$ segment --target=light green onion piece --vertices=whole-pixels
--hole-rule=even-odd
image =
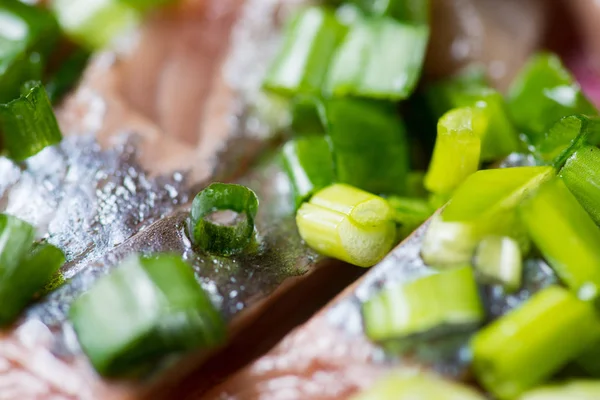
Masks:
[[[523,268],[521,251],[518,242],[509,237],[492,235],[484,238],[479,244],[476,250],[474,258],[474,266],[485,283],[500,284],[505,288],[507,292],[515,292],[521,285]]]
[[[364,303],[362,311],[366,335],[372,340],[378,342],[399,341],[406,340],[417,335],[425,335],[429,337],[442,336],[451,332],[472,330],[484,320],[484,312],[471,266],[465,266],[451,269],[392,287],[386,289]]]
[[[440,378],[433,375],[419,374],[421,375],[409,375],[403,376],[398,374],[399,376],[391,375],[378,381],[370,388],[352,397],[351,400],[484,400],[484,397],[471,388],[465,385]]]
[[[580,380],[578,381],[573,381],[563,384],[545,386],[528,392],[519,397],[518,400],[596,400],[600,399],[600,381],[584,380]]]
[[[210,253],[227,256],[240,252],[247,247],[253,237],[254,229],[254,222],[258,209],[259,201],[255,193],[250,189],[242,185],[219,183],[212,183],[195,197],[190,211],[190,230],[193,244]],[[210,220],[219,211],[228,211],[236,217],[229,223],[221,223],[224,221]],[[231,219],[229,214],[226,219]]]
[[[487,235],[499,235],[512,237],[518,241],[524,255],[529,252],[529,240],[516,211],[516,207],[530,190],[534,189],[544,181],[554,176],[555,172],[551,166],[541,167],[521,167],[485,170],[479,171],[470,176],[456,191],[453,197],[440,214],[434,217],[425,234],[421,252],[424,261],[430,265],[443,266],[470,263],[477,244]]]
[[[566,162],[560,172],[560,176],[566,185],[597,224],[600,225],[600,149],[594,146],[585,146],[576,151]]]
[[[436,143],[430,165],[424,183],[426,188],[433,193],[444,195],[450,195],[468,176],[477,171],[479,166],[482,135],[486,128],[488,122],[486,116],[477,109],[473,108],[458,108],[450,111],[442,116],[438,122]]]
[[[511,400],[544,381],[560,368],[597,340],[600,326],[592,303],[582,301],[567,290],[557,286],[550,286],[537,293],[519,308],[510,312],[479,331],[470,343],[473,356],[473,369],[478,380],[483,386],[500,400]]]
[[[335,49],[344,36],[347,28],[337,21],[333,13],[322,7],[309,7],[297,14],[288,24],[281,50],[268,71],[264,84],[270,90],[289,95],[300,93],[320,94],[327,72],[331,58]]]
[[[141,16],[138,11],[122,0],[92,0],[88,1],[74,0],[53,0],[51,6],[62,29],[72,40],[92,51],[104,48],[112,44],[115,38],[119,35],[131,30],[139,24]]]
[[[334,184],[314,194],[310,200],[302,205],[296,215],[296,221],[301,237],[311,247],[322,254],[362,267],[369,267],[380,261],[389,251],[395,243],[395,225],[393,221],[393,210],[383,198],[345,184]]]
[[[586,300],[596,298],[600,293],[600,229],[595,223],[560,179],[553,179],[540,187],[534,195],[527,199],[520,205],[521,217],[533,241],[562,281],[582,298]]]
[[[38,153],[46,147],[59,143],[63,138],[45,89],[39,82],[34,82],[24,95],[6,104],[0,104],[0,141],[7,156],[16,161],[22,161]]]
[[[197,349],[210,349],[223,343],[226,335],[224,322],[207,295],[195,279],[192,269],[177,255],[160,255],[152,257],[131,256],[109,275],[102,278],[87,292],[75,301],[71,307],[69,317],[82,347],[95,368],[103,376],[118,376],[135,374],[156,366],[166,356]]]
[[[597,115],[597,111],[587,98],[583,94],[580,87],[568,71],[562,64],[558,56],[548,53],[540,53],[532,57],[512,83],[508,98],[509,111],[513,121],[528,137],[531,144],[537,145],[549,128],[562,117],[573,114]]]
[[[413,91],[419,79],[423,63],[429,35],[429,29],[427,25],[413,25],[402,23],[391,18],[360,18],[351,26],[347,35],[333,57],[327,78],[326,91],[337,97],[354,96],[381,99],[398,100],[408,98]]]

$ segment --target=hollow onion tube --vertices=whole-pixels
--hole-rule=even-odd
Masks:
[[[541,53],[533,56],[522,69],[511,85],[508,97],[508,106],[511,117],[516,126],[526,134],[531,144],[536,145],[542,139],[544,134],[556,121],[565,116],[575,114],[597,115],[597,111],[590,102],[583,94],[580,87],[561,62],[557,55],[546,53]]]
[[[494,235],[484,237],[478,245],[474,257],[474,266],[482,280],[487,283],[498,284],[502,285],[508,292],[515,292],[521,285],[523,268],[521,251],[518,242],[510,237]]]
[[[541,383],[566,363],[574,358],[599,337],[599,323],[592,303],[579,300],[576,296],[567,290],[557,286],[550,286],[537,293],[520,307],[501,317],[475,334],[471,343],[473,358],[473,370],[479,382],[500,400],[510,400]]]
[[[571,115],[562,118],[558,121],[548,130],[535,148],[535,155],[544,162],[553,165],[557,168],[561,168],[569,157],[581,147],[589,144],[596,145],[600,144],[600,117],[589,117],[582,115]]]
[[[427,92],[427,97],[433,109],[435,115],[439,117],[452,108],[471,107],[477,108],[489,120],[481,136],[481,161],[492,161],[500,159],[512,153],[521,150],[521,144],[516,130],[509,118],[503,96],[495,90],[488,87],[479,79],[461,76],[448,80],[439,82],[430,86]]]
[[[333,13],[322,7],[310,7],[298,13],[288,24],[281,49],[271,66],[264,82],[266,88],[281,93],[290,95],[300,93],[309,93],[320,94],[323,82],[326,76],[329,63],[335,49],[345,34],[347,28],[337,21]]]
[[[561,384],[549,385],[528,391],[518,398],[518,400],[595,400],[600,399],[600,382],[592,380],[578,380]]]
[[[469,263],[477,245],[485,236],[494,235],[508,236],[517,240],[524,255],[529,251],[529,240],[516,211],[517,206],[527,193],[555,175],[554,168],[547,166],[539,167],[522,167],[482,170],[471,175],[455,192],[451,200],[439,215],[435,215],[425,234],[421,252],[424,261],[429,265],[442,266]]]
[[[577,150],[572,155],[566,162],[564,166],[560,171],[560,177],[579,202],[597,224],[600,225],[600,149],[594,146],[585,146]]]
[[[450,111],[442,116],[438,121],[436,142],[429,168],[425,177],[424,184],[429,191],[436,194],[449,195],[470,175],[478,170],[480,160],[481,138],[488,122],[486,116],[477,109],[473,108],[458,108]]]
[[[334,179],[334,172],[333,161],[330,147],[324,136],[310,136],[292,140],[285,144],[283,148],[283,159],[285,167],[294,189],[296,207],[298,207],[312,195],[317,191],[333,183]]]
[[[369,267],[380,261],[389,251],[395,243],[395,225],[393,221],[393,211],[389,205],[383,198],[344,184],[334,184],[323,189],[313,195],[311,199],[300,207],[296,215],[296,221],[300,235],[307,244],[320,253],[362,267]]]
[[[12,100],[17,97],[21,86],[26,81],[41,78],[45,60],[53,50],[58,39],[59,31],[56,21],[50,13],[41,8],[25,4],[17,0],[3,0],[0,4],[0,103],[4,103]]]
[[[226,328],[221,316],[212,304],[208,296],[195,279],[192,269],[179,256],[165,254],[151,257],[131,256],[109,275],[99,279],[90,290],[77,299],[70,308],[69,317],[82,347],[97,371],[104,376],[120,376],[134,371],[139,372],[156,365],[163,357],[195,349],[210,349],[224,342]]]
[[[231,255],[244,249],[251,241],[254,230],[254,222],[258,209],[259,201],[255,193],[250,189],[242,185],[219,183],[212,183],[195,197],[193,201],[190,216],[190,231],[193,244],[208,252],[223,255]],[[232,226],[208,220],[214,212],[227,210],[242,214],[240,219],[236,219]]]
[[[449,332],[471,330],[484,320],[484,313],[471,266],[458,267],[385,289],[364,303],[362,310],[365,333],[372,340],[377,342],[400,341],[419,335],[426,334],[430,337],[436,335],[444,335]]]
[[[332,58],[325,86],[327,92],[339,97],[352,96],[381,99],[400,100],[409,97],[418,82],[424,60],[430,30],[426,24],[416,25],[406,24],[390,18],[376,18],[358,19],[349,29],[349,31]]]
[[[37,153],[46,147],[56,144],[62,140],[62,136],[50,102],[43,86],[39,82],[35,82],[25,94],[6,104],[0,104],[0,135],[4,153],[10,158],[16,161],[21,161]]]
[[[560,179],[553,179],[539,187],[535,193],[520,204],[520,214],[531,238],[561,280],[582,298],[587,299],[596,298],[600,293],[600,229],[595,223]]]
[[[367,389],[352,397],[351,400],[396,400],[400,399],[447,400],[484,400],[484,397],[471,388],[465,385],[440,378],[434,375],[418,374],[420,375],[402,375],[398,374],[385,377],[376,382],[372,387]]]
[[[325,117],[327,125],[328,137],[332,146],[337,177],[339,182],[348,184],[375,194],[402,194],[405,190],[409,160],[407,139],[402,121],[384,107],[380,107],[372,103],[349,99],[328,101],[325,105]]]

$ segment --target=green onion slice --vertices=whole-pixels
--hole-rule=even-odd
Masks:
[[[459,108],[450,111],[442,116],[438,122],[436,143],[430,165],[424,183],[426,188],[435,194],[450,195],[468,176],[477,171],[479,167],[481,144],[481,138],[488,124],[487,117],[476,108]]]
[[[63,61],[57,70],[50,76],[46,85],[46,90],[51,103],[55,104],[59,101],[75,86],[82,74],[86,66],[91,55],[89,51],[82,49],[77,49]]]
[[[394,219],[396,223],[400,225],[400,229],[399,234],[400,238],[405,238],[430,217],[434,213],[435,209],[430,204],[428,200],[420,198],[414,198],[394,196],[390,196],[387,200],[394,211]]]
[[[363,319],[366,335],[372,340],[378,342],[399,341],[406,340],[417,335],[426,335],[430,337],[444,336],[450,332],[462,332],[472,330],[484,320],[484,312],[471,266],[464,267],[454,268],[389,288],[369,299],[363,306]]]
[[[296,221],[301,237],[311,247],[322,254],[362,267],[369,267],[380,261],[389,251],[395,243],[396,236],[392,210],[387,201],[380,197],[345,184],[334,184],[314,194],[310,201],[303,204],[297,212]]]
[[[430,265],[442,266],[469,263],[477,244],[486,236],[493,234],[512,237],[518,241],[524,254],[529,251],[529,240],[515,209],[527,193],[555,175],[554,168],[547,166],[541,167],[522,167],[482,170],[471,175],[455,192],[453,197],[440,214],[434,217],[425,234],[421,252],[424,261]]]
[[[600,144],[600,117],[589,117],[582,115],[571,115],[562,118],[558,121],[548,130],[535,148],[535,153],[537,157],[546,163],[553,165],[557,168],[561,168],[569,157],[581,147],[589,144],[596,145]]]
[[[407,139],[404,126],[399,118],[387,109],[366,101],[346,99],[326,101],[325,108],[326,120],[328,128],[328,137],[332,145],[337,176],[339,182],[348,184],[375,194],[401,194],[405,191],[409,160]]]
[[[482,280],[487,283],[503,285],[507,292],[513,292],[519,289],[522,281],[523,265],[520,247],[518,242],[512,238],[505,236],[491,235],[485,237],[479,244],[476,250],[474,258],[474,265]]]
[[[480,383],[500,400],[508,400],[513,399],[542,382],[598,339],[600,331],[600,326],[592,303],[582,301],[565,289],[557,286],[550,286],[537,293],[519,308],[508,313],[481,330],[474,337],[471,344],[474,372]]]
[[[288,95],[304,93],[320,94],[330,61],[336,47],[345,34],[347,28],[337,21],[333,13],[322,7],[310,7],[298,13],[288,24],[281,50],[271,66],[264,83],[265,87],[271,90]]]
[[[309,95],[298,95],[293,99],[292,106],[292,123],[291,127],[293,135],[297,137],[317,135],[325,135],[325,130],[322,115],[324,113],[322,100],[318,97]]]
[[[429,35],[429,29],[427,25],[411,25],[399,22],[392,18],[379,18],[359,19],[351,26],[347,35],[333,57],[327,78],[326,91],[338,97],[355,96],[379,99],[398,100],[408,98],[413,91],[419,79],[423,63]]]
[[[594,146],[585,146],[576,151],[566,162],[560,172],[560,176],[565,184],[596,223],[600,226],[600,149]]]
[[[479,394],[473,389],[465,385],[440,378],[436,376],[424,374],[414,375],[408,375],[394,374],[377,381],[372,387],[352,397],[351,400],[396,400],[403,399],[410,400],[414,399],[429,400],[484,400],[483,396]]]
[[[306,201],[317,191],[333,183],[334,181],[334,169],[332,155],[329,144],[324,136],[309,136],[292,140],[285,144],[283,148],[283,157],[284,165],[289,176],[295,193],[295,198],[296,208]]]
[[[579,380],[561,384],[549,385],[529,391],[521,396],[518,400],[595,400],[600,399],[600,382],[592,380]]]
[[[151,257],[131,256],[109,275],[102,278],[87,292],[75,301],[71,307],[69,317],[73,325],[81,346],[98,372],[106,376],[119,376],[147,371],[167,356],[196,349],[210,349],[223,343],[226,335],[225,323],[205,292],[196,281],[192,269],[179,256],[165,254]]]
[[[596,115],[597,111],[587,98],[583,94],[580,87],[561,62],[558,56],[548,53],[540,53],[532,57],[522,70],[514,81],[510,89],[508,102],[510,115],[518,128],[525,132],[531,144],[537,145],[543,137],[545,132],[557,121],[564,116],[575,114]]]
[[[259,200],[252,190],[242,185],[219,183],[213,183],[198,194],[192,203],[190,223],[192,240],[195,245],[208,252],[226,256],[237,253],[247,247],[253,237],[255,217],[258,211]],[[211,221],[211,215],[220,211],[231,211],[238,214],[232,226]]]
[[[59,143],[62,139],[62,135],[48,97],[44,88],[38,81],[30,85],[30,89],[19,98],[6,104],[0,104],[0,132],[3,149],[8,157],[16,161],[22,161],[31,156],[35,155],[46,147]]]
[[[553,179],[540,187],[534,195],[527,199],[520,205],[521,217],[533,241],[562,281],[582,298],[587,300],[598,297],[600,291],[600,229],[595,223],[560,179]]]

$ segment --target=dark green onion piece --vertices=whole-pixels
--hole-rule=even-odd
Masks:
[[[244,249],[250,242],[253,236],[254,228],[254,222],[258,209],[259,201],[255,193],[250,189],[242,185],[219,183],[213,183],[198,194],[193,201],[191,211],[190,228],[193,244],[208,252],[223,255],[231,255]],[[212,213],[227,210],[240,214],[242,218],[232,226],[212,222],[208,219]]]
[[[90,57],[90,53],[87,50],[79,49],[73,52],[69,57],[62,62],[59,68],[48,80],[46,84],[46,91],[50,100],[54,104],[61,100],[64,95],[75,86],[87,64]]]
[[[489,391],[500,400],[509,400],[514,399],[524,392],[543,382],[561,367],[574,358],[599,338],[600,326],[592,303],[582,301],[565,289],[557,286],[550,286],[536,294],[519,308],[510,312],[479,331],[472,340],[473,368],[478,381]]]
[[[577,150],[581,147],[590,144],[596,145],[600,143],[600,118],[596,117],[589,117],[582,115],[571,115],[562,118],[558,121],[548,130],[535,148],[535,153],[539,159],[546,163],[554,165],[557,168],[561,168],[569,157]]]
[[[484,320],[484,311],[480,300],[476,283],[471,266],[464,266],[421,278],[385,289],[364,303],[362,311],[366,335],[372,340],[379,342],[406,340],[417,335],[442,336],[451,332],[471,330]]]
[[[519,244],[516,240],[505,236],[492,235],[484,238],[479,244],[475,252],[474,261],[474,266],[483,282],[493,284],[500,284],[505,288],[507,292],[513,292],[519,289],[521,285],[523,268],[522,261],[522,257]]]
[[[516,126],[526,134],[531,144],[536,145],[542,140],[546,131],[551,128],[554,123],[564,116],[575,114],[597,115],[597,111],[587,98],[583,94],[579,85],[562,64],[557,55],[545,53],[541,53],[532,57],[514,81],[510,89],[508,102],[510,115]]]
[[[521,396],[518,400],[595,400],[600,399],[600,382],[592,380],[579,380],[575,381],[571,381],[566,383],[550,385],[545,386],[529,391]]]
[[[327,79],[326,91],[338,97],[355,96],[378,99],[399,100],[408,98],[413,91],[419,79],[423,63],[429,35],[429,28],[425,25],[413,25],[405,24],[389,18],[375,18],[373,19],[359,19],[351,26],[349,31],[332,60]]]
[[[40,7],[36,7],[24,4],[17,0],[3,0],[0,4],[0,103],[5,103],[17,97],[21,86],[24,81],[41,79],[44,61],[49,56],[55,45],[59,34],[58,26],[52,15]]]
[[[517,206],[528,192],[555,175],[554,168],[547,166],[540,167],[523,167],[481,170],[470,176],[455,192],[453,197],[440,215],[434,216],[425,234],[421,254],[425,262],[430,265],[442,266],[469,263],[478,244],[485,236],[492,235],[509,236],[518,241],[523,254],[527,254],[529,250],[529,239],[516,211]]]
[[[560,176],[568,188],[575,196],[579,202],[597,224],[600,225],[600,149],[594,146],[585,146],[577,150],[566,162],[560,172]]]
[[[51,105],[45,90],[41,83],[35,82],[26,94],[6,104],[0,104],[0,132],[3,149],[8,157],[16,161],[22,161],[38,153],[46,147],[59,143],[63,138]]]
[[[315,192],[333,183],[335,178],[334,175],[332,154],[329,144],[324,136],[311,136],[292,140],[285,144],[283,148],[283,157],[284,165],[289,176],[294,190],[296,207],[299,207],[303,202],[308,200]]]
[[[462,400],[484,400],[484,397],[468,386],[448,380],[442,379],[434,375],[421,374],[417,375],[405,375],[399,374],[393,374],[378,381],[370,388],[352,397],[351,400]]]
[[[575,361],[576,368],[577,367],[588,375],[595,378],[600,378],[600,336],[594,344],[585,349],[577,358]]]
[[[222,318],[211,302],[208,296],[195,279],[192,269],[177,255],[159,255],[151,257],[131,256],[109,275],[101,278],[93,287],[74,302],[70,309],[69,316],[81,345],[95,368],[101,375],[110,376],[130,375],[154,367],[166,356],[197,349],[210,349],[223,343],[226,335],[226,328]]]
[[[438,118],[450,109],[462,107],[472,107],[480,109],[488,121],[485,130],[482,134],[481,157],[482,161],[492,161],[500,159],[514,152],[521,150],[521,144],[516,130],[509,119],[504,98],[501,94],[483,84],[479,78],[467,78],[462,75],[453,79],[444,81],[431,85],[427,92],[427,96],[435,114]]]
[[[307,93],[319,94],[328,69],[329,63],[335,49],[346,32],[346,28],[337,20],[333,14],[325,8],[315,7],[310,7],[298,13],[292,21],[288,24],[281,50],[271,66],[264,83],[265,87],[271,90],[286,94]]]
[[[331,142],[334,155],[334,161],[339,182],[346,183],[375,194],[402,194],[405,190],[409,159],[408,154],[408,147],[405,130],[401,120],[394,114],[372,103],[349,99],[328,101],[325,105],[325,111],[328,128],[328,136]]]
[[[396,223],[400,225],[399,232],[399,238],[405,238],[430,217],[434,213],[435,209],[430,204],[428,200],[420,198],[414,198],[394,196],[390,196],[387,200],[394,211],[394,219]]]
[[[325,135],[325,128],[322,121],[323,105],[322,100],[315,96],[305,95],[299,95],[294,98],[292,105],[292,131],[295,136]]]
[[[560,179],[554,179],[542,185],[534,195],[527,199],[520,205],[521,217],[533,241],[562,281],[582,298],[587,300],[598,297],[600,289],[600,229],[595,223]]]

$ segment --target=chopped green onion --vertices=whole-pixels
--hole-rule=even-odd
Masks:
[[[568,188],[575,196],[579,202],[597,224],[600,225],[600,149],[593,146],[585,146],[576,151],[566,162],[560,172],[560,176]]]
[[[51,5],[62,29],[72,40],[91,51],[101,49],[110,45],[117,36],[137,26],[141,17],[138,11],[121,0],[96,0],[92,1],[70,0],[53,0]]]
[[[324,136],[311,136],[292,140],[285,144],[283,148],[283,156],[284,164],[294,189],[296,207],[299,207],[303,202],[308,200],[315,192],[333,183],[334,177],[333,161],[330,147]]]
[[[518,137],[517,132],[509,119],[504,98],[500,93],[482,84],[478,78],[470,79],[461,76],[432,85],[427,94],[436,115],[440,116],[452,108],[467,107],[478,108],[488,121],[482,134],[481,157],[482,161],[492,161],[500,159],[514,152],[521,150],[521,144]]]
[[[39,245],[32,247],[35,231],[31,225],[15,217],[0,213],[0,305],[0,326],[8,324],[14,320],[36,293],[40,291],[64,262],[64,256],[60,250],[50,245]]]
[[[306,95],[299,95],[294,98],[292,105],[292,124],[291,126],[294,136],[325,135],[325,128],[322,121],[323,105],[322,100],[314,96]]]
[[[505,288],[507,292],[515,292],[521,285],[523,268],[521,253],[518,242],[509,237],[493,235],[484,238],[479,244],[476,250],[474,260],[474,266],[485,283],[500,284]]]
[[[40,79],[45,59],[52,51],[57,41],[59,32],[57,23],[50,13],[38,7],[27,5],[17,0],[3,0],[0,6],[0,103],[8,102],[18,96],[19,90],[23,82],[34,79]]]
[[[99,373],[106,376],[116,376],[143,371],[154,366],[166,356],[195,349],[208,349],[221,344],[225,340],[226,328],[222,318],[211,302],[208,296],[196,281],[192,269],[177,255],[160,255],[153,257],[131,256],[109,275],[101,278],[93,287],[74,302],[68,314],[82,347]]]
[[[485,236],[493,234],[512,237],[518,241],[524,255],[529,251],[529,242],[523,226],[516,213],[516,207],[529,190],[534,189],[544,181],[549,179],[556,173],[552,167],[543,166],[541,167],[522,167],[482,170],[473,174],[457,189],[449,203],[438,216],[434,217],[425,234],[421,252],[423,259],[427,264],[439,266],[469,263],[477,245]]]
[[[582,380],[578,381],[572,381],[565,384],[545,386],[528,392],[522,395],[518,400],[592,400],[596,400],[600,399],[600,382],[589,380]]]
[[[510,114],[517,127],[524,131],[532,145],[537,145],[543,137],[545,132],[557,121],[564,116],[575,114],[597,115],[597,111],[583,94],[580,87],[555,54],[541,53],[532,57],[514,81],[510,89],[508,102]]]
[[[254,228],[254,222],[258,209],[259,201],[255,193],[250,189],[242,185],[219,183],[212,183],[195,197],[192,204],[190,221],[191,227],[192,240],[195,245],[208,252],[227,256],[239,252],[248,246],[253,236]],[[241,220],[235,219],[233,225],[228,225],[210,221],[209,219],[213,213],[228,210],[242,215]]]
[[[410,96],[418,81],[423,63],[429,35],[429,28],[425,25],[408,25],[386,17],[382,18],[359,19],[351,26],[347,35],[333,57],[327,78],[326,91],[336,96],[341,97],[350,95],[370,98],[394,100],[401,100]]]
[[[568,291],[558,286],[550,286],[537,293],[519,308],[510,312],[479,331],[474,337],[471,344],[474,372],[480,383],[500,400],[508,400],[513,399],[542,382],[592,344],[598,337],[599,323],[592,303],[582,301]]]
[[[0,104],[0,136],[3,149],[7,156],[16,161],[22,161],[31,156],[35,155],[46,147],[59,143],[62,137],[56,118],[44,87],[37,81],[26,94],[6,104]]]
[[[429,169],[424,182],[426,188],[433,193],[444,195],[449,195],[470,175],[478,170],[480,158],[481,140],[482,134],[485,130],[488,122],[484,114],[474,108],[458,108],[450,111],[440,118],[437,127],[437,136],[434,150]]]
[[[302,205],[295,216],[301,238],[311,247],[322,254],[362,267],[369,267],[380,261],[389,251],[395,243],[395,225],[393,221],[393,211],[387,202],[383,198],[344,184],[334,184],[314,194],[310,200]]]
[[[268,73],[264,84],[268,89],[285,94],[308,93],[320,94],[323,82],[326,76],[330,60],[336,47],[345,34],[347,28],[337,21],[333,13],[324,8],[318,7],[310,7],[298,13],[294,19],[287,26],[282,49],[273,63]]]
[[[481,303],[471,267],[465,266],[451,269],[386,289],[364,303],[362,311],[366,335],[372,340],[379,342],[398,341],[406,340],[417,335],[438,336],[457,331],[468,331],[474,328],[484,320],[484,310]]]
[[[399,238],[405,238],[424,222],[433,214],[435,210],[426,199],[391,196],[387,199],[394,212],[394,220],[400,225]]]
[[[325,111],[328,128],[328,136],[331,141],[338,181],[354,186],[372,193],[381,194],[404,194],[409,160],[408,147],[404,126],[397,116],[372,103],[349,99],[347,100],[333,100],[325,103]]]
[[[51,103],[55,103],[61,100],[66,93],[75,86],[87,64],[91,54],[87,51],[82,49],[77,49],[67,58],[63,61],[58,69],[49,79],[46,85],[46,90]]]
[[[587,117],[583,115],[572,115],[562,118],[558,121],[548,130],[535,148],[536,155],[543,161],[553,165],[557,168],[561,168],[569,157],[577,150],[581,147],[587,144],[591,144],[595,145],[600,144],[600,118],[596,117]]]
[[[384,378],[375,383],[372,387],[352,397],[351,400],[430,400],[484,400],[483,396],[479,394],[473,389],[465,385],[440,378],[433,375],[428,375],[424,374],[403,376],[399,374],[397,376],[393,375]]]
[[[575,365],[587,374],[595,378],[600,378],[600,334],[599,337],[594,344],[585,349],[585,351],[581,352],[575,361]]]
[[[429,0],[350,0],[355,4],[366,14],[380,17],[385,16],[392,17],[400,21],[417,24],[426,24],[429,20]]]
[[[119,1],[136,9],[143,12],[150,10],[150,9],[165,6],[175,2],[178,0],[119,0]]]
[[[562,281],[570,288],[579,294],[582,299],[596,298],[600,293],[600,229],[595,223],[560,179],[554,179],[542,185],[534,195],[527,199],[520,205],[521,217],[533,241]]]

